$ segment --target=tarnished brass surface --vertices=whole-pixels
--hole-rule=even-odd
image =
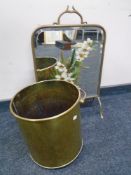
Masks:
[[[68,164],[77,156],[80,151],[82,145],[82,141],[80,127],[80,104],[79,106],[80,98],[80,92],[78,88],[74,85],[65,81],[49,80],[47,81],[39,82],[24,89],[17,93],[10,103],[10,109],[11,113],[15,116],[19,124],[25,139],[29,148],[30,153],[35,162],[40,165],[44,167],[52,168],[56,168],[61,167]]]
[[[57,60],[55,58],[51,57],[45,57],[43,58],[36,58],[36,68],[38,79],[38,81],[53,79],[54,79],[55,76],[54,67],[56,64]]]

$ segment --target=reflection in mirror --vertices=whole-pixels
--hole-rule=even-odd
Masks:
[[[33,35],[32,46],[33,51],[36,75],[37,81],[48,79],[64,79],[75,82],[77,84],[88,93],[88,97],[96,97],[99,92],[99,88],[101,77],[101,71],[103,60],[103,53],[105,41],[105,33],[103,29],[99,26],[91,26],[85,25],[87,26],[74,26],[44,27],[36,30]],[[65,74],[62,74],[64,70]]]

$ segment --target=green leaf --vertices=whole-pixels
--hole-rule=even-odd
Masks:
[[[79,76],[81,67],[81,62],[76,61],[74,65],[70,71],[73,75],[74,78],[77,78]]]
[[[70,67],[71,68],[72,67],[76,60],[75,57],[75,52],[76,52],[74,48],[71,56]]]

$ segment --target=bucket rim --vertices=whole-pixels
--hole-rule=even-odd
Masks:
[[[40,72],[41,71],[49,69],[55,66],[56,66],[57,62],[57,58],[55,57],[43,57],[45,58],[54,59],[55,61],[55,63],[54,63],[50,66],[43,68],[37,68],[36,71]],[[42,59],[40,58],[35,58],[38,59]]]
[[[55,80],[45,80],[34,83],[28,86],[27,86],[16,93],[13,97],[10,102],[9,108],[12,115],[18,119],[20,119],[26,121],[35,122],[46,121],[55,119],[60,117],[66,114],[70,111],[79,103],[80,103],[80,99],[81,95],[80,92],[80,88],[76,85],[67,81],[63,80],[59,80],[53,79]],[[12,108],[15,97],[22,91],[27,88],[32,87],[30,86],[34,86],[41,83],[48,82],[50,81],[54,82],[56,81],[60,82],[64,82],[70,84],[70,85],[75,87],[78,92],[78,96],[76,100],[72,105],[72,106],[63,112],[59,114],[55,115],[51,117],[44,118],[38,119],[24,118],[24,117],[17,114],[16,114]]]

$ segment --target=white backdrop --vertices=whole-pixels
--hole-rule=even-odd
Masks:
[[[107,34],[107,38],[105,56],[103,68],[102,81],[102,86],[109,86],[122,84],[131,83],[131,17],[127,17],[131,12],[131,0],[64,0],[24,0],[0,0],[0,100],[6,99],[10,99],[14,94],[22,88],[35,81],[34,75],[32,54],[31,49],[31,35],[34,29],[41,25],[46,24],[51,24],[55,22],[60,12],[64,10],[69,3],[70,6],[74,5],[77,10],[84,16],[84,20],[91,24],[91,23],[98,24],[102,25],[106,30]],[[64,23],[79,23],[79,20],[77,16],[70,17],[66,14],[63,18]]]

